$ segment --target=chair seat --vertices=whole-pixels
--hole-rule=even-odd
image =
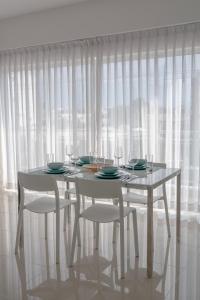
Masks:
[[[123,195],[123,197],[124,201],[133,203],[142,204],[146,205],[147,203],[147,195],[138,194],[133,192],[128,192],[128,193]],[[159,196],[154,196],[153,198],[153,202],[155,202],[159,200],[163,199],[163,196],[157,195]]]
[[[119,208],[118,206],[103,204],[95,204],[89,207],[81,213],[81,217],[82,217],[89,220],[94,222],[105,223],[111,222],[119,220],[120,216],[119,215]],[[124,207],[124,217],[128,215],[130,213],[135,210],[135,208],[129,207]]]
[[[42,213],[40,214],[54,212],[56,211],[56,202],[55,197],[49,196],[46,196],[38,198],[37,199],[25,205],[25,209],[37,213]],[[69,200],[65,200],[67,199],[60,198],[59,204],[60,208],[61,209],[71,204],[73,203]]]

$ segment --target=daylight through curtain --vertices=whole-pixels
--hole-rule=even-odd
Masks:
[[[0,154],[1,182],[5,186],[16,182],[16,171],[44,165],[47,153],[55,153],[58,160],[65,159],[65,144],[73,145],[73,151],[79,154],[86,154],[92,151],[108,157],[113,157],[116,150],[122,152],[122,162],[126,162],[131,157],[143,157],[147,154],[153,154],[154,160],[160,162],[166,162],[169,167],[182,167],[182,192],[183,210],[199,211],[200,165],[200,108],[200,23],[192,24],[96,38],[45,46],[41,46],[0,52]],[[173,196],[170,207],[174,207]]]

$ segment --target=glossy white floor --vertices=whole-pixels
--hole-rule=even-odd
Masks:
[[[76,250],[74,268],[69,270],[67,266],[72,230],[72,226],[68,226],[67,232],[61,234],[61,266],[55,264],[55,233],[54,229],[55,221],[52,214],[49,218],[48,242],[44,238],[44,217],[26,212],[25,218],[25,244],[24,249],[17,258],[14,253],[17,218],[17,194],[12,192],[1,192],[0,201],[0,300],[38,299],[53,300],[66,299],[87,300],[116,299],[165,300],[200,300],[200,234],[198,221],[192,218],[184,218],[181,223],[182,235],[180,247],[176,246],[175,231],[175,213],[170,214],[170,220],[172,232],[171,240],[167,239],[166,225],[163,212],[155,212],[154,217],[155,247],[154,274],[152,279],[146,279],[146,210],[138,210],[138,217],[140,257],[135,259],[131,225],[126,237],[126,279],[119,280],[119,242],[113,247],[112,240],[112,225],[102,225],[100,229],[100,244],[99,251],[94,250],[93,225],[89,222],[83,222],[81,226],[82,246]]]

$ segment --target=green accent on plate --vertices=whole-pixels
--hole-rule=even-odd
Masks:
[[[146,170],[146,166],[142,166],[141,164],[141,166],[137,165],[139,166],[135,165],[134,168],[134,170]]]
[[[47,169],[43,171],[48,174],[62,174],[66,172],[66,170],[64,169],[58,169],[54,170],[50,169]]]
[[[106,177],[109,176],[114,176],[121,175],[117,172],[110,174],[112,173],[107,174],[109,173],[104,173],[101,171],[97,172],[100,173],[98,174]]]
[[[131,159],[130,161],[129,159],[129,164],[134,165],[134,164],[138,165],[142,165],[146,164],[146,160],[144,159]]]
[[[95,173],[95,175],[97,178],[104,179],[119,179],[121,176],[118,174],[113,176],[113,175],[108,176],[108,175],[105,176],[98,173]]]

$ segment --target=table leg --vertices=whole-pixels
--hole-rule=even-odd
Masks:
[[[178,174],[177,177],[177,203],[176,220],[176,234],[177,240],[179,243],[180,239],[180,220],[181,208],[181,204],[180,200],[181,196],[181,174]]]
[[[18,196],[18,214],[19,214],[21,199],[21,192],[20,188],[19,179],[17,182]],[[24,221],[23,219],[22,224],[20,235],[20,248],[23,248],[23,244],[24,240],[23,237],[23,233],[22,235],[24,228],[23,230],[23,225]]]
[[[70,223],[71,219],[71,204],[67,207],[69,208],[65,211],[67,212],[67,217],[65,214],[65,222],[66,222],[66,218],[68,218],[68,225]],[[68,181],[66,181],[66,190],[69,190],[70,188],[70,182]],[[69,193],[67,194],[67,198],[70,202],[71,198],[71,197]],[[66,226],[66,225],[65,223],[65,228]]]
[[[147,277],[150,278],[152,277],[153,269],[153,256],[154,248],[153,229],[153,189],[151,188],[152,189],[148,189],[148,194],[147,213]]]
[[[59,202],[59,198],[57,198],[56,201],[56,264],[59,264],[60,262],[60,213]]]

